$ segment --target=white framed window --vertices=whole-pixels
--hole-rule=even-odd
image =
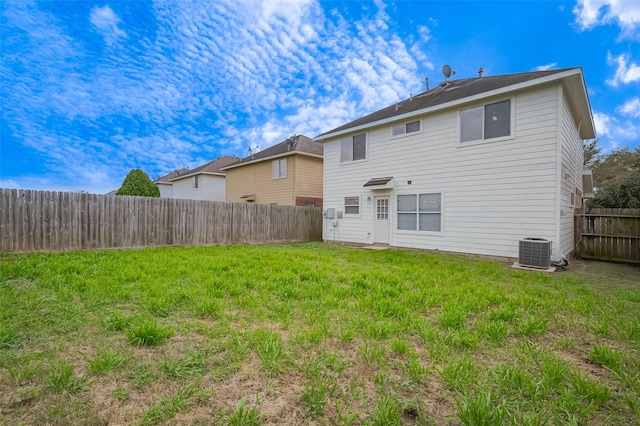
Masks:
[[[354,135],[340,140],[340,162],[342,163],[362,160],[366,160],[366,153],[367,149],[366,144],[366,133],[361,133],[363,134]]]
[[[442,197],[440,193],[428,193],[422,194],[397,195],[397,216],[398,214],[397,227],[398,230],[435,232],[442,232]]]
[[[276,179],[285,178],[287,175],[287,161],[286,157],[281,159],[277,159],[272,161],[272,179]]]
[[[193,183],[193,187],[194,189],[198,189],[199,185],[198,176],[194,176],[192,181]]]
[[[352,196],[348,197],[345,197],[344,200],[345,215],[360,215],[359,206],[360,197],[356,196]]]
[[[472,108],[460,111],[459,119],[460,143],[483,141],[486,140],[511,136],[512,132],[512,100],[508,99],[502,101]]]
[[[420,119],[415,121],[394,125],[392,128],[392,136],[398,136],[417,132],[421,132],[422,126],[421,128],[421,123]]]

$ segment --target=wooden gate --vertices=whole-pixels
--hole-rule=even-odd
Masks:
[[[575,230],[576,244],[575,251],[576,257],[580,258],[633,263],[640,263],[640,209],[591,209],[587,212],[577,209],[575,217]]]

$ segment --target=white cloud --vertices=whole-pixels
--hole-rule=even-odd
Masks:
[[[553,69],[557,66],[557,63],[553,62],[548,64],[539,66],[534,69],[537,71],[544,71],[548,70]]]
[[[622,115],[630,116],[636,118],[640,118],[640,98],[636,97],[623,104],[618,110]]]
[[[607,84],[616,87],[621,83],[626,84],[633,82],[640,81],[640,66],[634,62],[629,63],[630,60],[628,55],[622,54],[614,58],[610,53],[607,56],[607,62],[611,65],[617,65],[617,69],[613,78],[606,81]]]
[[[624,144],[624,142],[632,141],[640,138],[640,126],[637,120],[630,120],[599,112],[594,112],[593,116],[596,129],[596,133],[602,142],[603,146],[613,148]]]
[[[151,176],[163,175],[181,166],[195,167],[220,155],[231,154],[246,156],[249,144],[264,149],[295,133],[314,136],[424,89],[424,81],[418,69],[433,67],[423,49],[429,34],[426,28],[416,29],[412,43],[404,43],[387,23],[389,18],[382,3],[373,4],[361,19],[347,20],[336,10],[327,13],[316,0],[267,2],[256,0],[229,1],[156,3],[151,10],[153,25],[126,25],[109,6],[92,8],[89,19],[108,45],[118,44],[118,49],[101,50],[70,36],[64,24],[36,8],[9,3],[6,12],[7,28],[21,29],[7,48],[20,52],[15,62],[32,73],[19,73],[3,68],[4,86],[13,88],[3,113],[23,147],[47,159],[43,175],[57,176],[46,183],[38,183],[39,188],[69,185],[69,189],[85,189],[95,192],[117,188],[130,169],[140,167]],[[36,42],[28,38],[35,27],[44,36]],[[21,185],[37,185],[36,180],[16,181]]]
[[[573,10],[576,17],[576,21],[582,30],[589,29],[599,25],[614,23],[620,27],[624,33],[631,31],[640,25],[640,2],[632,0],[579,0]]]
[[[421,41],[426,42],[430,40],[431,38],[431,30],[426,26],[419,25],[418,27],[418,31]]]
[[[602,136],[607,136],[611,134],[611,118],[609,115],[602,113],[594,112],[593,115],[594,123],[597,135]]]
[[[100,7],[96,6],[91,10],[89,18],[90,21],[103,36],[105,41],[108,45],[112,45],[120,38],[127,38],[126,32],[120,29],[118,25],[121,21],[120,19],[109,6]]]

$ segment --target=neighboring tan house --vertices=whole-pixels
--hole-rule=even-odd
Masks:
[[[226,195],[225,172],[221,169],[239,160],[233,156],[224,156],[191,170],[184,168],[175,171],[154,181],[160,190],[160,198],[197,199],[195,200],[225,201]]]
[[[358,243],[380,243],[395,246],[518,258],[520,241],[532,237],[551,241],[551,259],[557,261],[574,250],[574,209],[582,204],[583,188],[583,140],[595,138],[594,123],[581,67],[493,76],[449,80],[431,89],[320,135],[315,139],[324,143],[324,194],[325,218],[323,231],[325,240]]]
[[[241,202],[272,203],[282,205],[309,206],[322,207],[322,197],[323,145],[303,135],[298,135],[240,160],[224,168],[226,175],[226,202]]]

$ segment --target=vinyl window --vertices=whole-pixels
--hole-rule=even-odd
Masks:
[[[502,137],[511,136],[511,99],[499,102],[460,111],[460,142],[465,142],[480,141]]]
[[[279,159],[275,160],[272,161],[272,179],[276,179],[285,178],[287,175],[287,160],[288,159],[284,158],[283,159]]]
[[[349,197],[345,197],[344,200],[345,215],[359,215],[359,204],[360,198],[357,196],[353,196]]]
[[[442,216],[441,193],[427,193],[423,194],[397,195],[397,211],[398,217],[397,226],[398,230],[436,232],[441,232],[441,222]]]
[[[421,120],[411,122],[399,124],[392,127],[392,136],[397,136],[421,131]]]
[[[340,162],[342,163],[362,160],[366,159],[366,134],[364,133],[344,138],[340,140]]]
[[[199,185],[198,176],[194,176],[193,179],[193,187],[194,189],[198,189]]]

